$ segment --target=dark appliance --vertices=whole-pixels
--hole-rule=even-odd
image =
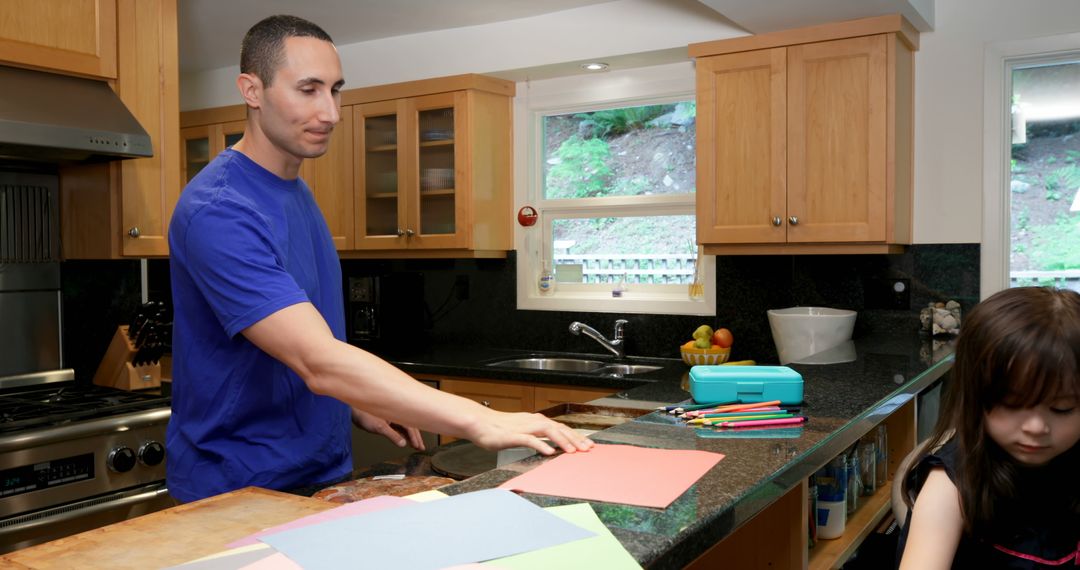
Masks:
[[[414,272],[404,272],[372,276],[354,276],[348,278],[347,305],[348,341],[367,349],[396,349],[404,345],[416,346],[422,344],[430,327],[425,300],[423,274]]]
[[[165,429],[171,413],[169,398],[155,394],[131,392],[93,385],[88,378],[75,378],[74,371],[64,366],[61,326],[58,202],[58,178],[53,174],[25,172],[0,172],[0,324],[0,480],[0,554],[173,506],[165,484]]]

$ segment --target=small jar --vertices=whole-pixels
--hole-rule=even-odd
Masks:
[[[878,487],[876,479],[876,443],[873,438],[875,434],[871,434],[871,439],[864,438],[859,444],[859,458],[860,476],[862,487],[862,494],[865,496],[870,496],[874,494]]]
[[[884,424],[877,426],[875,447],[876,451],[876,480],[878,485],[885,485],[888,477],[888,437],[887,428]]]
[[[852,514],[857,510],[859,503],[859,498],[862,494],[862,485],[860,467],[860,460],[857,445],[853,445],[847,452],[848,458],[848,467],[847,471],[848,485],[848,490],[846,499],[847,503],[847,513]]]

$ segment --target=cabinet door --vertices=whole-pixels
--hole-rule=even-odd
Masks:
[[[439,388],[444,391],[472,400],[486,407],[505,412],[521,412],[532,411],[534,407],[533,400],[534,388],[530,386],[495,382],[477,382],[465,380],[458,380],[440,379]],[[445,444],[458,439],[453,437],[440,435],[440,443]]]
[[[353,126],[352,107],[342,107],[341,112],[341,120],[334,130],[327,153],[315,159],[307,159],[302,163],[301,176],[312,191],[326,221],[337,250],[351,250],[354,238],[353,217],[353,207],[352,130]]]
[[[410,187],[410,171],[406,168],[408,141],[408,132],[403,122],[404,103],[387,101],[353,106],[353,133],[355,205],[355,249],[399,249],[407,247],[405,211],[407,200],[405,189]]]
[[[119,60],[119,75],[115,88],[123,102],[149,134],[153,145],[153,157],[121,161],[120,169],[122,237],[121,252],[124,256],[163,256],[168,254],[167,234],[168,224],[180,192],[181,152],[176,148],[179,137],[177,0],[142,1],[120,0],[117,5]]]
[[[786,112],[785,47],[702,58],[697,63],[698,124],[697,137],[697,223],[699,243],[772,243],[786,241],[786,181]]]
[[[468,138],[465,118],[466,96],[465,92],[458,92],[410,98],[406,106],[410,132],[409,141],[417,146],[409,152],[410,182],[415,181],[417,186],[409,188],[409,204],[406,217],[406,232],[414,232],[409,235],[409,247],[423,249],[469,247],[469,224],[465,223],[468,205],[469,180],[466,173]]]
[[[182,183],[184,186],[224,149],[232,146],[241,139],[246,125],[246,121],[234,121],[225,123],[188,127],[180,130],[181,145]]]
[[[117,0],[4,0],[0,20],[0,60],[30,67],[112,79],[117,78]]]
[[[582,403],[612,395],[616,391],[606,388],[581,388],[536,386],[534,396],[534,411],[540,411],[560,404],[573,403]]]
[[[887,47],[885,34],[793,46],[788,48],[788,242],[874,242],[886,239]]]

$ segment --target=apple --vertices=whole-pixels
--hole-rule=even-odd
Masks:
[[[723,328],[718,328],[713,334],[711,338],[711,344],[724,348],[728,348],[732,346],[733,342],[733,336],[730,330]]]

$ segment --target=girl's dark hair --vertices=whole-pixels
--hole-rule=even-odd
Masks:
[[[271,85],[275,72],[282,62],[284,42],[289,37],[311,37],[332,43],[332,39],[322,28],[311,22],[298,17],[287,15],[274,15],[261,20],[249,29],[242,42],[241,51],[240,72],[256,75],[267,88]]]
[[[1002,501],[1016,497],[1017,462],[988,436],[985,426],[986,413],[998,405],[1022,408],[1031,407],[1065,396],[1080,396],[1080,292],[1041,287],[1011,288],[997,293],[979,304],[965,317],[956,346],[954,366],[937,425],[922,456],[951,439],[955,441],[957,462],[955,475],[966,531],[975,536],[993,535],[995,514],[1001,510]],[[1074,485],[1072,489],[1062,489],[1062,498],[1074,513],[1080,513],[1080,499]],[[904,472],[902,483],[903,497],[909,508],[914,501],[908,475]],[[1077,454],[1071,450],[1062,455],[1075,462]],[[912,468],[918,465],[919,459],[911,463]]]

